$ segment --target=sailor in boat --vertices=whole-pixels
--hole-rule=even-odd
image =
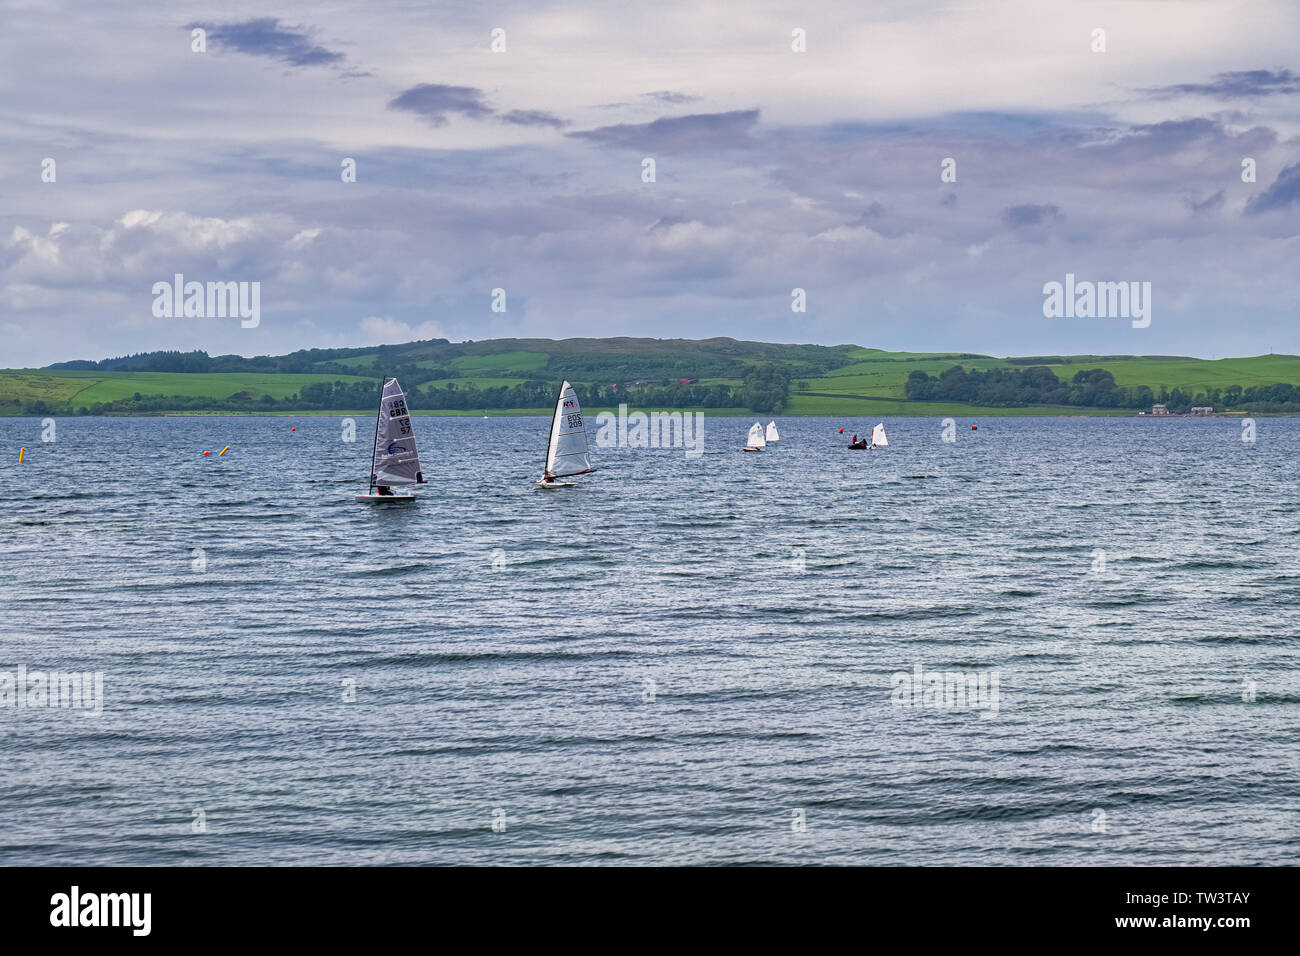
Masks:
[[[379,496],[393,496],[394,494],[389,486],[383,485],[376,485],[376,491]]]

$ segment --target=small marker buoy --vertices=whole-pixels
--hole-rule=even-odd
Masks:
[[[296,427],[292,427],[294,428],[291,428],[291,431],[296,431]]]
[[[210,455],[210,451],[204,451],[203,454],[205,457]]]
[[[839,432],[841,434],[843,434],[844,429],[840,427]]]
[[[24,460],[25,454],[25,447],[20,447],[20,451],[19,453],[18,460],[21,464]]]
[[[977,430],[977,426],[975,425],[973,425],[971,426],[972,430]]]
[[[218,458],[224,455],[229,448],[229,446],[225,446],[218,454]]]

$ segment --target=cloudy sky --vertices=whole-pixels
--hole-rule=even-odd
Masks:
[[[405,0],[303,4],[0,0],[0,367],[172,348],[255,354],[434,337],[707,336],[1019,355],[1063,352],[1234,355],[1300,350],[1300,5],[1293,0],[1102,2],[820,2],[436,2]],[[190,280],[261,282],[262,319],[254,330],[228,318],[154,318],[152,286],[178,273]],[[1069,273],[1081,280],[1152,282],[1152,322],[1043,317],[1043,285]],[[806,290],[807,312],[791,312],[792,289]],[[207,52],[193,52],[192,30],[205,29]],[[944,159],[955,159],[956,182],[940,181]],[[342,162],[355,159],[357,182],[342,182]],[[794,30],[806,31],[806,53],[791,50]],[[492,312],[494,288],[505,289],[505,312]],[[1242,182],[1245,158],[1255,161],[1256,182]],[[645,159],[655,161],[655,182],[642,181]]]

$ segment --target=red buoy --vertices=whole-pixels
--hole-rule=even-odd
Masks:
[[[844,429],[840,427],[839,432],[841,434],[843,434]]]
[[[210,451],[204,451],[203,454],[204,456],[208,456],[210,455]]]
[[[971,426],[973,430],[977,430],[977,426],[973,425]]]

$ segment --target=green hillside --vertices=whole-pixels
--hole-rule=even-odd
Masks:
[[[398,375],[416,412],[478,414],[519,410],[545,412],[560,378],[573,382],[585,404],[594,409],[626,402],[638,407],[700,407],[716,415],[774,408],[785,414],[842,416],[1130,414],[1162,398],[1174,407],[1209,403],[1221,411],[1300,414],[1300,356],[1276,355],[1209,360],[1185,357],[1104,355],[996,357],[963,353],[888,352],[853,345],[825,346],[749,342],[723,338],[699,340],[632,338],[600,339],[507,339],[457,343],[435,340],[369,348],[306,350],[281,356],[209,356],[204,353],[159,352],[97,361],[66,362],[43,369],[0,370],[0,414],[125,414],[259,412],[323,413],[370,408],[382,374]],[[952,367],[960,365],[969,379],[954,384]]]

